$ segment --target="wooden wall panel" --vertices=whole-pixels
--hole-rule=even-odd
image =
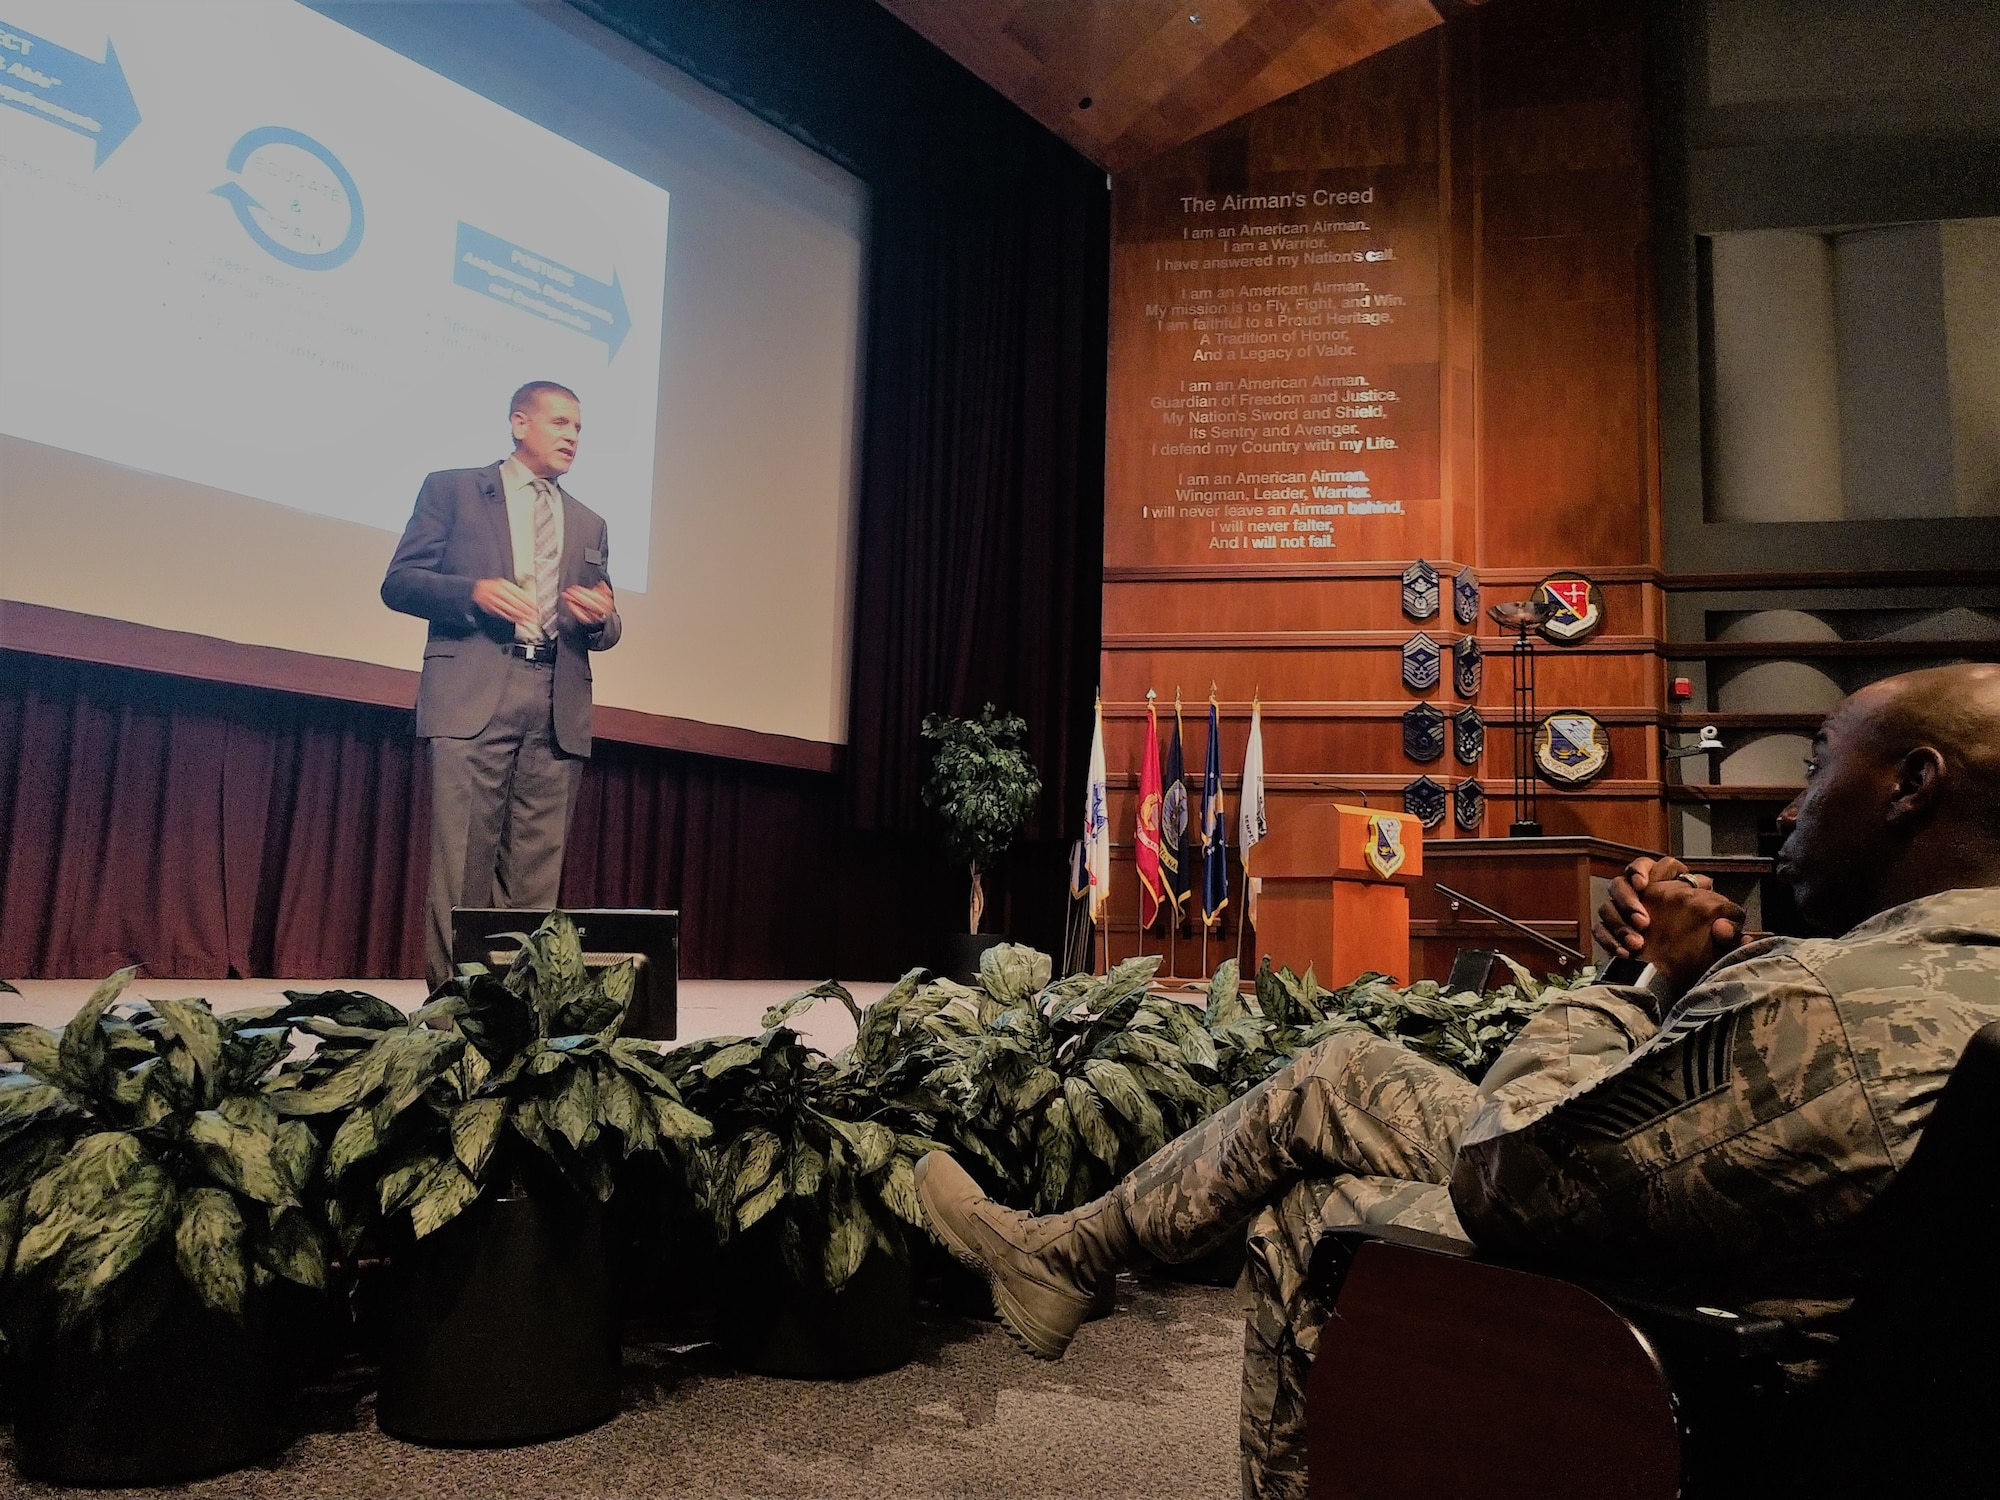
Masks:
[[[1478,779],[1488,798],[1484,835],[1503,835],[1513,812],[1509,641],[1483,616],[1485,752],[1477,766],[1411,762],[1402,752],[1400,714],[1421,696],[1449,714],[1464,705],[1449,683],[1420,696],[1402,688],[1399,646],[1419,628],[1446,644],[1463,629],[1450,616],[1449,577],[1464,564],[1480,575],[1483,606],[1525,596],[1547,572],[1581,568],[1601,584],[1607,624],[1583,646],[1538,651],[1539,710],[1587,709],[1608,725],[1612,763],[1600,781],[1579,790],[1540,784],[1539,817],[1549,833],[1585,833],[1647,848],[1666,841],[1659,731],[1665,709],[1647,169],[1638,9],[1560,0],[1514,0],[1477,9],[1116,177],[1102,673],[1114,840],[1131,841],[1147,688],[1160,692],[1163,722],[1177,686],[1186,700],[1188,773],[1200,776],[1210,685],[1218,694],[1231,827],[1253,692],[1263,698],[1269,817],[1327,796],[1397,807],[1409,781]],[[1371,249],[1380,259],[1328,269],[1271,267],[1257,276],[1367,282],[1368,297],[1388,291],[1388,325],[1269,364],[1253,380],[1366,377],[1367,388],[1397,393],[1355,436],[1396,445],[1299,455],[1171,453],[1191,429],[1248,427],[1219,396],[1241,394],[1239,363],[1200,360],[1196,311],[1248,276],[1224,262],[1258,247],[1189,237],[1229,216],[1201,205],[1325,190],[1368,194],[1368,203],[1339,210],[1362,228],[1324,232],[1324,250]],[[1365,514],[1332,513],[1322,544],[1256,548],[1215,542],[1290,484],[1268,478],[1280,461],[1308,470],[1366,470]],[[1444,572],[1444,609],[1426,621],[1404,616],[1397,577],[1419,555]],[[1176,495],[1200,488],[1242,491],[1238,500]],[[1130,851],[1122,851],[1118,891],[1131,895]],[[1138,941],[1129,910],[1115,952]]]

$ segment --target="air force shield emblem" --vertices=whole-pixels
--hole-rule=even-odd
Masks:
[[[1486,798],[1481,784],[1476,780],[1465,780],[1458,783],[1453,792],[1453,812],[1457,827],[1464,832],[1476,834],[1482,828],[1485,814]]]
[[[1459,572],[1453,583],[1453,616],[1460,625],[1473,625],[1479,617],[1480,597],[1480,585],[1475,571],[1468,565]]]
[[[1537,768],[1552,781],[1566,785],[1581,785],[1597,777],[1608,765],[1610,753],[1608,735],[1602,724],[1586,712],[1565,712],[1546,715],[1537,727],[1534,743],[1534,755]]]
[[[1401,672],[1403,684],[1411,691],[1422,692],[1437,686],[1441,677],[1442,654],[1438,643],[1425,633],[1419,632],[1405,643],[1401,652]]]
[[[1419,558],[1405,569],[1401,578],[1401,601],[1403,612],[1412,619],[1425,620],[1437,614],[1440,607],[1440,578],[1436,569],[1425,560]]]
[[[1418,763],[1428,763],[1436,760],[1444,753],[1446,717],[1430,703],[1419,703],[1406,711],[1402,717],[1403,748],[1406,756]]]
[[[1407,856],[1402,837],[1403,827],[1401,820],[1392,814],[1382,814],[1369,817],[1367,828],[1367,844],[1364,854],[1367,863],[1380,877],[1387,879],[1401,869]]]
[[[1461,764],[1470,766],[1478,762],[1484,750],[1484,728],[1482,716],[1475,707],[1467,707],[1452,716],[1454,758]]]
[[[1403,811],[1417,818],[1425,829],[1435,828],[1441,823],[1446,813],[1449,796],[1444,786],[1427,776],[1421,776],[1406,786],[1403,793]]]
[[[1483,653],[1476,639],[1470,635],[1459,637],[1453,644],[1452,653],[1455,692],[1462,698],[1474,698],[1478,696],[1483,682]]]
[[[1547,638],[1559,644],[1573,644],[1595,633],[1603,624],[1603,599],[1601,591],[1589,578],[1577,573],[1555,573],[1538,584],[1534,598],[1551,606],[1551,613],[1539,628]]]

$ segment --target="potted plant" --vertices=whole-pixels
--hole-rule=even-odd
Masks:
[[[281,1114],[318,1123],[327,1142],[324,1166],[328,1219],[349,1251],[372,1233],[388,1248],[396,1269],[386,1318],[377,1418],[384,1432],[421,1441],[497,1445],[528,1442],[598,1424],[617,1412],[620,1347],[603,1206],[631,1167],[707,1135],[708,1124],[684,1107],[655,1044],[616,1034],[635,979],[629,962],[591,975],[573,921],[558,911],[528,935],[504,977],[471,969],[407,1019],[372,997],[345,996],[352,1014],[338,1022],[306,1021],[322,1040],[317,1053],[284,1073],[270,1095]]]
[[[287,1442],[293,1381],[289,1353],[305,1335],[310,1307],[284,1298],[287,1286],[316,1301],[327,1282],[323,1231],[304,1204],[319,1148],[309,1128],[281,1117],[264,1094],[265,1077],[289,1048],[290,1006],[217,1014],[200,998],[117,1004],[136,968],[106,979],[61,1032],[29,1024],[0,1025],[6,1065],[0,1069],[0,1318],[16,1370],[34,1372],[15,1391],[16,1451],[23,1474],[72,1485],[163,1484],[256,1462]]]
[[[937,746],[921,799],[942,821],[947,845],[954,856],[967,863],[971,872],[968,933],[949,942],[941,969],[953,979],[968,984],[976,972],[980,953],[1005,937],[982,937],[980,929],[985,903],[983,879],[1010,846],[1026,822],[1041,793],[1041,780],[1020,743],[1028,726],[1019,716],[999,713],[989,702],[974,719],[928,714],[920,727],[923,737]]]
[[[926,1006],[915,970],[864,1013],[837,982],[819,986],[767,1011],[760,1036],[711,1038],[675,1049],[666,1064],[688,1103],[713,1122],[715,1134],[701,1153],[700,1190],[718,1241],[726,1300],[719,1332],[724,1350],[739,1367],[770,1374],[823,1378],[869,1373],[905,1363],[914,1350],[915,1315],[910,1266],[913,1243],[929,1232],[914,1188],[913,1163],[939,1143],[924,1133],[923,1055],[914,1044]],[[833,1059],[806,1044],[789,1022],[829,997],[846,1005],[857,1021],[857,1041]]]

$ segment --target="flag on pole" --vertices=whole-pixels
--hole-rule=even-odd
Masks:
[[[1225,808],[1221,777],[1218,707],[1213,692],[1209,701],[1208,738],[1201,806],[1202,872],[1202,909],[1204,921],[1211,928],[1219,924],[1221,912],[1228,902]]]
[[[1141,888],[1140,909],[1141,931],[1149,930],[1157,917],[1163,891],[1161,864],[1160,820],[1162,803],[1162,786],[1157,734],[1157,719],[1153,692],[1148,690],[1147,729],[1140,770],[1139,800],[1135,832],[1135,863]]]
[[[1265,804],[1263,750],[1261,734],[1261,704],[1259,699],[1254,699],[1239,800],[1239,849],[1245,872],[1245,916],[1254,923],[1257,897],[1261,882],[1250,874],[1251,851],[1267,834]]]
[[[1084,827],[1084,859],[1090,896],[1090,915],[1093,922],[1102,922],[1109,897],[1111,874],[1111,849],[1108,818],[1108,794],[1100,693],[1096,706],[1095,725],[1088,772],[1086,813]]]
[[[1173,906],[1173,921],[1177,926],[1184,915],[1192,890],[1194,870],[1191,855],[1189,804],[1184,762],[1181,694],[1177,688],[1174,727],[1164,773],[1161,818],[1161,862],[1164,893]]]

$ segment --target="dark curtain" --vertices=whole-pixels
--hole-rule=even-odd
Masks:
[[[1103,175],[1060,147],[1013,181],[954,191],[879,194],[873,222],[868,403],[858,545],[855,634],[870,659],[854,673],[850,730],[850,808],[860,828],[918,827],[918,792],[927,762],[916,730],[926,712],[974,713],[985,700],[1023,715],[1046,789],[1034,832],[1052,840],[1078,825],[1097,668],[1101,581],[1108,199]]]

